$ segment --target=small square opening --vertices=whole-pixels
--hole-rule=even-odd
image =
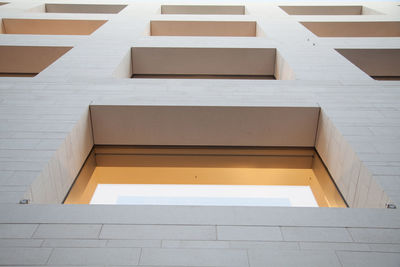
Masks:
[[[387,21],[383,22],[301,22],[301,24],[316,35],[320,37],[400,37],[400,22],[392,21]]]
[[[348,60],[355,65],[364,72],[376,80],[400,80],[400,49],[336,49],[337,53],[338,52]]]
[[[30,10],[34,12],[53,13],[77,13],[98,14],[117,14],[124,9],[128,5],[121,5],[99,4],[49,4],[47,3],[45,4],[34,8]]]
[[[150,26],[150,35],[153,36],[220,36],[243,37],[255,37],[259,35],[257,28],[257,23],[254,21],[173,21],[161,20],[159,21],[151,21]]]
[[[245,15],[245,6],[237,5],[239,6],[231,5],[161,5],[161,14],[186,14],[191,15],[189,14],[198,15]]]
[[[71,20],[49,19],[13,19],[2,19],[1,34],[26,34],[49,35],[90,35],[105,23],[108,21],[106,20]]]
[[[62,56],[73,47],[53,47],[31,46],[0,46],[0,77],[34,77]]]
[[[280,8],[290,15],[365,15],[378,14],[378,12],[366,7],[358,5],[353,6],[280,6]]]
[[[115,77],[146,78],[164,78],[187,79],[253,79],[276,80],[274,79],[287,80],[294,79],[293,73],[290,67],[280,53],[274,48],[183,48],[177,47],[173,48],[169,47],[133,47],[130,53],[120,64],[114,73]]]

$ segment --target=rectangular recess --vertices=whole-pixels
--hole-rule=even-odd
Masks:
[[[94,142],[98,145],[196,145],[219,146],[237,146],[310,147],[314,146],[319,114],[319,107],[238,107],[186,106],[158,106],[90,105]]]
[[[131,49],[132,65],[132,78],[173,78],[181,76],[183,78],[243,78],[274,79],[276,58],[276,48],[180,48],[158,47],[135,47]]]
[[[379,80],[400,80],[400,49],[336,49],[337,53],[338,52],[348,60],[374,79]]]
[[[363,6],[356,5],[354,6],[279,6],[280,8],[290,15],[362,15],[363,7]]]
[[[42,71],[71,49],[73,47],[54,47],[32,46],[0,46],[0,76],[5,77],[32,77],[36,75]]]
[[[51,35],[90,35],[105,23],[108,21],[106,20],[71,20],[49,19],[2,19],[2,34],[28,34]]]
[[[316,35],[320,37],[400,37],[400,22],[396,21],[392,21],[388,22],[301,22],[305,27]]]
[[[64,202],[66,204],[88,204],[92,198],[97,186],[102,184],[127,185],[189,185],[202,187],[206,186],[231,185],[232,189],[239,190],[241,186],[245,189],[252,185],[254,190],[259,186],[301,186],[310,188],[319,206],[330,207],[347,207],[313,148],[273,148],[257,147],[253,148],[235,147],[171,147],[159,146],[155,147],[149,146],[96,146]],[[241,203],[240,199],[231,199],[226,202]]]
[[[257,26],[255,21],[170,21],[162,20],[160,21],[151,21],[150,28],[151,26],[150,35],[155,36],[227,36],[250,37],[255,37],[257,34]]]
[[[99,4],[45,4],[45,12],[48,13],[83,13],[106,14],[117,14],[122,10],[128,5],[121,5]]]
[[[161,5],[161,14],[186,14],[207,15],[245,15],[245,6],[239,5]]]

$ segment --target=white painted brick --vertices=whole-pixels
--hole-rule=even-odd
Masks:
[[[366,244],[355,243],[329,242],[300,242],[299,245],[301,249],[308,250],[338,250],[343,251],[341,250],[360,251],[370,251],[370,247]]]
[[[38,228],[33,237],[36,238],[72,238],[76,239],[81,238],[98,238],[101,229],[101,225],[97,224],[95,225],[87,224],[40,224]]]
[[[42,247],[61,247],[59,248],[65,247],[69,248],[80,247],[86,248],[97,247],[105,247],[107,241],[105,240],[82,239],[81,239],[46,239],[48,240],[44,240]]]
[[[314,241],[337,242],[351,242],[352,240],[349,234],[345,228],[332,228],[326,227],[322,228],[316,227],[281,227],[282,233],[285,241]]]
[[[284,250],[289,249],[293,250],[298,250],[299,246],[298,242],[282,242],[276,241],[272,242],[264,241],[265,242],[259,241],[230,241],[229,243],[231,248],[260,248],[265,249]]]
[[[400,253],[400,244],[368,244],[370,248],[371,251],[380,252],[396,252]]]
[[[140,249],[136,248],[55,248],[50,257],[48,264],[53,265],[115,265],[137,265],[139,260],[140,253]]]
[[[51,248],[0,248],[0,265],[28,265],[26,264],[35,265],[45,265],[49,257],[51,252]]]
[[[170,266],[168,265],[178,266],[248,266],[247,254],[245,250],[233,249],[170,249],[162,248],[164,249],[143,248],[140,263],[141,265]]]
[[[161,240],[107,240],[107,247],[136,247],[140,248],[155,247],[161,247]]]
[[[378,243],[396,243],[400,244],[400,229],[395,229],[361,228],[348,228],[349,231],[351,235],[355,242]]]
[[[43,242],[43,240],[37,239],[19,239],[21,238],[15,239],[2,239],[4,238],[0,239],[0,247],[40,247]]]
[[[271,266],[278,267],[296,267],[300,266],[315,267],[327,266],[328,267],[342,267],[338,260],[334,252],[330,251],[316,250],[278,250],[254,249],[250,249],[249,252],[250,266],[259,267]]]
[[[400,253],[389,253],[367,252],[356,252],[342,251],[338,251],[337,254],[343,267],[374,267],[378,266],[393,267],[398,267],[400,262]]]
[[[100,238],[105,239],[151,239],[192,240],[216,240],[216,232],[215,227],[211,226],[188,226],[166,225],[104,225],[100,234]]]
[[[162,247],[165,248],[210,248],[208,249],[217,248],[228,248],[230,247],[230,243],[226,241],[195,241],[185,240],[181,241],[177,240],[163,240],[162,243]]]
[[[281,232],[279,227],[271,227],[249,226],[217,226],[218,240],[243,240],[266,241],[278,241],[283,240]]]
[[[0,238],[29,238],[31,237],[38,226],[37,224],[0,224]]]

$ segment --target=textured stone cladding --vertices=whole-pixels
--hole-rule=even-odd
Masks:
[[[318,37],[299,22],[400,22],[400,8],[395,1],[344,2],[339,5],[361,6],[359,15],[290,15],[280,8],[284,2],[248,0],[241,8],[220,9],[206,15],[208,8],[197,9],[197,14],[161,14],[161,5],[178,4],[172,1],[87,1],[70,0],[68,4],[92,4],[123,5],[109,9],[99,6],[84,13],[46,13],[46,1],[11,0],[0,6],[0,17],[10,19],[104,20],[108,21],[90,35],[40,35],[6,34],[2,27],[0,46],[74,47],[34,77],[0,77],[0,265],[97,266],[101,265],[180,266],[400,266],[400,214],[398,209],[384,209],[386,204],[400,205],[400,81],[376,81],[338,53],[335,49],[400,49],[399,37]],[[307,208],[127,206],[60,205],[94,144],[89,105],[220,107],[321,107],[314,145],[351,209]],[[130,53],[136,47],[266,48],[276,50],[274,77],[283,77],[277,80],[229,79],[129,79],[135,55]],[[150,21],[256,21],[256,37],[195,36],[150,36]],[[312,5],[335,5],[339,3],[323,1]],[[199,1],[187,0],[184,5],[199,5]],[[21,199],[30,199],[31,205],[18,204]],[[207,5],[222,5],[220,1],[207,1]],[[292,0],[289,5],[311,5]],[[238,5],[235,1],[223,1],[227,5]]]

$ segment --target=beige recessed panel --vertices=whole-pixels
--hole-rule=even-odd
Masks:
[[[400,37],[400,22],[301,22],[305,27],[316,35],[320,37]]]
[[[209,14],[232,15],[245,15],[245,7],[243,6],[213,5],[161,5],[161,14]]]
[[[71,49],[73,47],[56,47],[22,46],[0,46],[0,72],[5,76],[33,76],[39,73]]]
[[[128,5],[111,5],[83,4],[46,4],[45,7],[47,13],[91,13],[116,14],[118,13]]]
[[[303,147],[313,147],[315,138],[319,113],[319,107],[232,107],[166,106],[113,106],[93,105],[90,107],[93,129],[94,143],[100,145],[218,145],[249,146],[280,146]]]
[[[151,21],[151,35],[154,36],[228,36],[251,37],[256,37],[256,22],[246,21]]]
[[[389,80],[394,79],[396,80],[400,78],[400,49],[336,49],[339,53],[363,71],[374,78],[379,79],[385,79]]]
[[[141,75],[145,74],[150,75],[159,74],[166,75],[170,74],[187,75],[258,75],[263,76],[274,75],[275,71],[275,67],[276,49],[272,48],[200,48],[142,48],[132,48],[132,75]]]
[[[257,147],[253,148],[233,147],[200,147],[130,146],[95,146],[91,154],[82,169],[64,203],[65,204],[89,204],[98,184],[118,184],[122,185],[139,184],[210,185],[275,185],[298,186],[310,186],[319,207],[347,207],[319,157],[313,148],[275,148]]]
[[[292,15],[361,15],[363,7],[361,6],[280,6],[280,8],[284,10],[287,14]]]
[[[8,34],[33,34],[56,35],[89,35],[96,30],[106,22],[106,20],[65,20],[31,19],[2,19],[3,25],[3,33]]]

